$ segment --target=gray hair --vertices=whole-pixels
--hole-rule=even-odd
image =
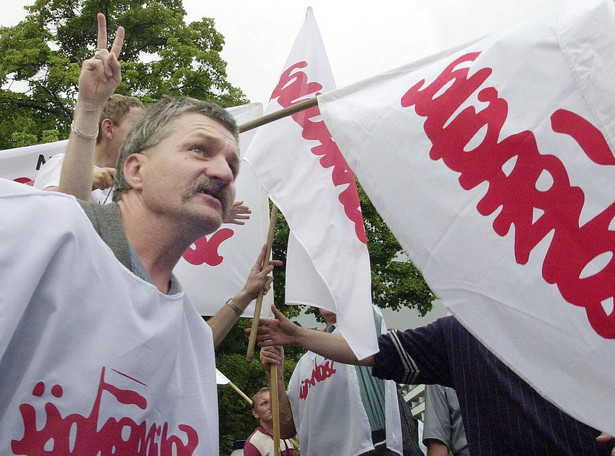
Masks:
[[[175,128],[177,119],[183,114],[192,113],[199,113],[209,117],[221,123],[232,133],[235,139],[239,144],[239,130],[235,120],[226,110],[213,103],[188,97],[172,97],[164,96],[161,100],[148,107],[145,114],[133,127],[125,139],[120,149],[114,186],[113,202],[118,202],[123,194],[132,188],[126,181],[123,174],[124,162],[129,155],[139,153],[156,145],[168,136]]]

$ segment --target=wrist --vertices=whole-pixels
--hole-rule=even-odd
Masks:
[[[306,329],[300,326],[295,325],[295,329],[293,334],[291,335],[292,341],[292,345],[300,346],[304,348],[308,348],[303,344],[307,344],[307,337],[309,333]]]
[[[98,121],[102,112],[104,104],[100,104],[93,102],[89,102],[82,99],[78,98],[74,111],[74,119],[78,116],[84,116],[88,118],[88,120],[95,118],[98,123]]]
[[[233,298],[231,298],[226,301],[225,305],[231,308],[235,313],[239,318],[243,313],[245,309],[242,309],[237,306],[234,301]]]
[[[242,289],[236,296],[235,295],[232,299],[235,305],[243,311],[246,309],[252,300]]]

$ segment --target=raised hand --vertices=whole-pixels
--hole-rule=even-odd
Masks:
[[[273,279],[274,278],[268,275],[277,267],[281,266],[282,262],[278,260],[271,260],[267,262],[264,261],[267,249],[264,245],[254,265],[251,270],[248,278],[243,288],[240,292],[238,296],[235,297],[235,301],[243,301],[247,299],[245,306],[247,306],[254,298],[255,300],[261,290],[265,293],[269,291]]]
[[[118,58],[122,48],[124,40],[124,27],[118,27],[114,41],[110,49],[108,49],[106,26],[106,19],[103,13],[98,13],[97,17],[98,25],[97,50],[94,56],[84,61],[79,79],[79,101],[87,111],[91,111],[99,109],[114,92],[121,81],[121,70]]]

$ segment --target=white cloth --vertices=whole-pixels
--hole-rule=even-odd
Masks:
[[[298,433],[302,456],[318,456],[334,454],[342,456],[354,456],[373,449],[370,427],[368,417],[362,405],[356,371],[355,367],[328,360],[312,352],[307,352],[297,364],[290,380],[287,392],[291,406],[296,429]]]
[[[355,179],[321,118],[318,106],[260,127],[246,154],[246,159],[268,192],[270,198],[285,216],[291,231],[287,254],[285,299],[287,304],[306,304],[336,312],[339,329],[358,358],[362,359],[378,351],[376,334],[371,317],[371,274],[367,242]],[[270,113],[336,88],[321,37],[312,10],[308,8],[305,21],[295,41],[266,111]]]
[[[615,246],[612,223],[615,212],[615,159],[612,154],[615,135],[615,88],[612,78],[615,73],[615,3],[611,0],[572,0],[563,9],[493,35],[467,46],[321,96],[318,101],[326,123],[372,202],[441,301],[484,344],[545,397],[572,416],[596,428],[615,433],[615,378],[607,367],[615,364]]]
[[[35,178],[41,166],[54,155],[65,152],[68,144],[68,140],[63,140],[54,142],[4,150],[0,151],[0,178],[3,178],[20,182],[32,182]]]
[[[0,245],[0,333],[0,454],[42,454],[43,449],[51,454],[93,454],[100,450],[107,455],[114,444],[121,454],[136,454],[138,442],[158,454],[185,454],[218,455],[217,391],[212,333],[184,294],[165,295],[124,268],[100,238],[73,197],[53,192],[42,192],[23,185],[0,179],[0,238],[4,240]]]
[[[62,168],[65,153],[60,153],[51,157],[39,170],[34,181],[34,187],[43,190],[48,187],[59,187]],[[91,191],[90,201],[99,204],[108,204],[112,202],[112,195],[113,187],[104,190],[96,189]]]
[[[344,456],[354,456],[373,449],[370,423],[362,401],[356,367],[335,362],[309,351],[300,360],[294,370],[289,383],[287,392],[291,405],[294,421],[301,445],[301,454],[310,456],[333,454]],[[386,447],[402,455],[403,448],[400,413],[398,404],[396,384],[392,381],[384,381],[385,395]],[[386,332],[386,324],[382,318],[380,334]],[[374,307],[375,311],[382,317],[380,310]]]

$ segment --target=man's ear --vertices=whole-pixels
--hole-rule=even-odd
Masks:
[[[123,173],[125,181],[134,189],[142,189],[143,185],[143,166],[147,160],[147,157],[143,154],[135,153],[129,155],[124,162],[123,167]]]
[[[252,411],[253,416],[258,420],[259,420],[259,417],[254,409]]]
[[[113,139],[113,127],[114,125],[112,120],[108,118],[104,118],[101,122],[100,125],[100,129],[102,136],[108,140],[109,140]]]

